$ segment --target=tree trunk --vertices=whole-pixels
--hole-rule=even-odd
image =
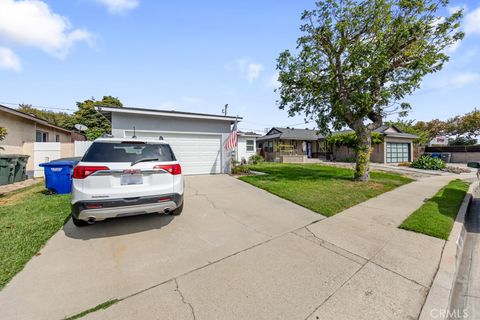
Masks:
[[[369,167],[371,151],[372,147],[371,142],[371,133],[369,129],[362,123],[358,123],[353,127],[357,137],[356,160],[356,165],[354,177],[356,181],[365,181],[365,182],[369,180]]]

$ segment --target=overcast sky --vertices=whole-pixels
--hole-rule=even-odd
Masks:
[[[302,117],[288,118],[286,111],[279,110],[276,104],[277,96],[273,91],[276,84],[276,59],[281,51],[294,48],[299,34],[300,17],[302,10],[313,8],[314,0],[173,1],[133,0],[28,0],[22,1],[0,0],[0,103],[14,107],[18,103],[27,103],[59,111],[75,110],[75,102],[105,95],[117,96],[126,106],[210,113],[220,113],[225,103],[230,104],[229,115],[241,115],[245,120],[238,126],[245,130],[261,130],[273,126],[314,127],[314,123],[304,125]],[[451,60],[442,71],[426,78],[421,89],[406,100],[414,106],[409,118],[418,120],[443,119],[480,107],[480,3],[476,0],[453,1],[448,9],[465,8],[463,28],[467,33],[465,40],[450,50]]]

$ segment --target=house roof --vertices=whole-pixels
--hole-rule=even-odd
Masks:
[[[318,133],[318,131],[314,129],[301,129],[293,128],[273,127],[267,134],[263,136],[258,138],[257,140],[265,140],[276,139],[276,138],[284,140],[318,140],[324,137],[322,134]]]
[[[260,137],[261,135],[254,132],[253,131],[249,132],[244,132],[240,130],[238,130],[238,134],[241,136],[254,137]]]
[[[396,126],[394,125],[388,126],[384,125],[374,130],[374,132],[377,132],[383,134],[388,137],[392,137],[405,138],[415,139],[419,137],[418,136],[413,134],[406,133],[404,132]],[[343,130],[341,131],[337,131],[332,133],[332,134],[336,134],[353,132],[353,130]],[[388,130],[390,129],[394,129],[392,131]]]
[[[15,109],[10,108],[3,105],[0,105],[0,111],[3,111],[16,116],[30,120],[31,120],[42,125],[51,127],[64,132],[72,133],[72,131],[52,124],[45,120],[37,117],[33,115],[22,112]]]
[[[225,121],[230,121],[228,122],[233,123],[236,121],[240,121],[244,118],[238,117],[220,115],[199,113],[187,112],[170,110],[166,110],[150,109],[143,108],[121,107],[123,108],[110,107],[97,106],[96,109],[110,120],[111,120],[111,114],[115,113],[138,114],[160,116],[175,117],[189,118],[198,119],[205,119]]]
[[[262,141],[274,139],[291,140],[317,140],[325,138],[325,136],[313,129],[301,129],[291,128],[273,127],[267,134],[261,137],[257,138],[258,141]],[[389,126],[384,125],[374,130],[376,132],[381,133],[388,137],[393,137],[415,139],[419,136],[412,134],[406,133],[404,132],[394,125]],[[332,133],[333,135],[337,134],[353,132],[353,130],[343,130],[341,131],[337,131]]]

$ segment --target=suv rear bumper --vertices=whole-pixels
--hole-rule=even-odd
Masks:
[[[160,212],[172,211],[181,206],[183,202],[183,194],[167,194],[163,195],[118,199],[78,201],[71,206],[72,212],[72,216],[79,220],[87,220],[93,218],[97,221],[104,220],[108,218],[137,215]]]

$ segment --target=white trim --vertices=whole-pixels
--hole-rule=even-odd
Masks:
[[[149,115],[169,117],[184,118],[201,119],[205,119],[223,121],[227,121],[231,122],[236,120],[236,117],[231,117],[219,116],[194,114],[180,113],[174,113],[158,111],[154,110],[150,111],[144,110],[137,110],[117,108],[101,107],[96,107],[100,110],[114,113],[114,112],[118,113],[137,114]],[[241,121],[237,120],[239,122]]]
[[[262,136],[261,135],[253,134],[238,133],[238,136],[247,137],[253,137],[257,138]]]
[[[214,132],[198,132],[178,131],[174,131],[154,130],[135,130],[136,134],[137,132],[144,133],[158,133],[163,134],[161,133],[170,134],[179,134],[202,135],[206,135],[221,136],[223,132],[212,133]],[[127,129],[123,130],[123,138],[130,138],[126,136],[126,132],[130,132],[133,133],[133,129]]]

